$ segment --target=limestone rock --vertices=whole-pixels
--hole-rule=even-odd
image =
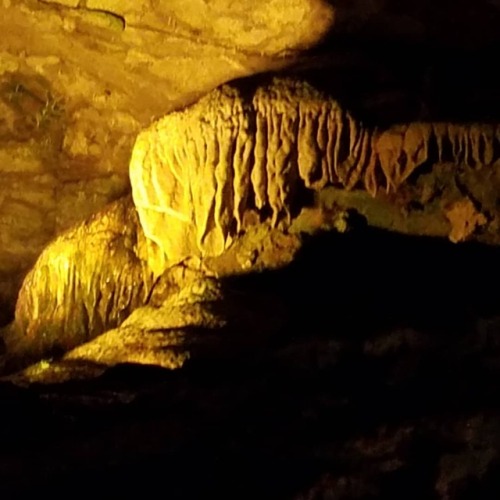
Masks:
[[[0,194],[1,235],[0,264],[3,285],[0,295],[6,297],[5,307],[10,310],[20,275],[26,273],[43,247],[55,236],[129,191],[128,163],[133,142],[138,131],[152,119],[191,101],[199,95],[228,79],[286,65],[302,50],[311,46],[323,36],[333,21],[333,9],[322,0],[297,0],[291,4],[282,0],[247,5],[234,2],[170,2],[62,1],[7,0],[0,3],[0,148],[0,180],[5,187]],[[40,199],[39,203],[25,204],[28,192]],[[35,178],[27,172],[37,172]]]
[[[67,231],[53,241],[42,253],[34,267],[25,278],[17,302],[14,322],[5,329],[3,335],[7,348],[7,365],[63,352],[119,324],[137,307],[145,303],[152,284],[152,276],[146,264],[137,257],[135,251],[139,231],[134,208],[127,197],[111,205],[103,212]]]
[[[464,241],[470,238],[474,233],[477,228],[485,225],[487,221],[486,217],[477,211],[472,202],[469,198],[467,198],[456,202],[447,210],[446,215],[451,225],[450,240],[454,242]]]
[[[45,359],[3,379],[22,386],[36,382],[47,384],[79,379],[94,378],[102,374],[108,368],[127,363],[160,367],[168,369],[180,369],[191,359],[215,362],[219,359],[229,359],[236,354],[249,353],[278,332],[287,319],[287,309],[279,298],[270,294],[257,296],[251,293],[235,292],[225,288],[223,283],[198,271],[178,267],[170,271],[174,280],[179,280],[180,287],[172,287],[158,304],[139,307],[120,325],[72,349],[57,360]]]
[[[133,196],[145,234],[164,254],[166,260],[174,263],[190,256],[210,257],[222,255],[242,231],[245,212],[256,209],[263,220],[269,215],[273,226],[282,221],[287,228],[305,203],[303,195],[305,190],[320,191],[328,186],[364,189],[375,197],[382,186],[389,195],[396,195],[411,177],[418,177],[421,167],[448,163],[455,166],[457,174],[466,171],[480,171],[484,166],[491,172],[498,172],[499,127],[494,124],[416,122],[383,128],[365,126],[327,94],[301,80],[280,78],[261,78],[234,82],[220,87],[184,110],[171,113],[140,134],[134,146],[130,166]],[[453,231],[450,239],[456,240]]]
[[[145,234],[161,248],[168,260],[175,262],[190,255],[215,256],[222,254],[242,228],[244,214],[250,208],[271,209],[273,226],[283,218],[289,221],[296,207],[299,187],[319,188],[334,180],[347,186],[356,185],[372,156],[371,135],[334,101],[304,82],[282,79],[275,79],[250,90],[245,88],[245,83],[224,86],[214,91],[186,110],[172,113],[139,135],[132,154],[130,172],[134,200]],[[344,136],[349,144],[344,146]]]
[[[4,227],[8,248],[23,248],[11,261],[12,251],[0,255],[5,268],[5,286],[0,293],[12,299],[11,287],[32,264],[39,251],[52,237],[128,191],[128,161],[136,132],[156,118],[190,103],[219,84],[232,78],[298,65],[303,68],[315,67],[330,88],[349,90],[343,94],[383,121],[409,114],[416,120],[435,108],[456,110],[473,109],[488,114],[499,108],[496,81],[489,69],[498,39],[499,8],[496,2],[485,1],[455,3],[405,0],[397,3],[384,1],[331,2],[314,0],[240,2],[188,0],[163,2],[45,0],[5,0],[0,3],[0,143],[8,158],[1,157],[0,178],[5,186],[24,184],[32,192],[32,179],[15,173],[4,175],[7,163],[41,173],[52,182],[49,194],[45,182],[39,185],[45,202],[16,212],[16,204],[5,203],[0,210],[3,221],[16,219]],[[31,220],[42,222],[30,230]],[[321,46],[309,54],[303,50]]]

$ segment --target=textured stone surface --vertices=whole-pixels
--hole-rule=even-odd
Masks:
[[[414,122],[383,127],[363,124],[322,91],[298,80],[256,80],[221,87],[183,111],[174,112],[139,135],[132,158],[131,173],[135,201],[147,239],[131,250],[134,257],[148,263],[150,271],[158,277],[170,264],[193,256],[218,257],[235,241],[233,254],[206,264],[210,269],[223,274],[261,268],[275,268],[290,262],[300,246],[301,238],[271,229],[262,222],[268,215],[272,226],[283,219],[295,234],[327,229],[346,230],[349,211],[353,209],[376,226],[413,234],[449,236],[452,241],[464,241],[477,235],[497,244],[497,127],[493,124],[455,124],[444,122]],[[104,134],[90,135],[99,126],[101,114],[91,107],[77,110],[73,128],[64,128],[57,122],[64,108],[45,79],[39,77],[5,85],[5,107],[17,116],[6,122],[6,133],[18,142],[29,140],[22,135],[27,129],[35,132],[35,141],[25,155],[29,161],[14,163],[13,170],[46,172],[53,131],[65,156],[78,161],[94,157],[102,171],[88,182],[105,199],[113,196],[113,170],[104,154],[111,137]],[[57,241],[48,248],[25,283],[18,304],[14,338],[27,332],[31,340],[9,349],[13,352],[34,348],[35,356],[42,356],[59,342],[64,350],[73,345],[58,339],[67,335],[82,342],[81,331],[101,332],[123,319],[130,309],[117,320],[114,315],[118,307],[110,296],[111,318],[105,312],[102,324],[93,325],[99,283],[77,283],[76,288],[70,275],[52,287],[53,278],[45,276],[46,261],[57,269],[58,254],[66,255],[66,249],[59,249]],[[76,173],[61,169],[51,172],[55,192],[67,193],[66,202],[48,206],[47,211],[56,211],[56,221],[70,213],[85,215],[73,198],[86,202],[85,190]],[[50,308],[39,322],[39,301],[60,303],[67,294],[86,295],[85,312],[71,317],[71,307],[62,307],[53,318]],[[313,205],[299,213],[301,199],[294,212],[295,195],[306,188],[317,192],[315,199],[305,199]],[[132,135],[136,124],[128,115],[118,113],[111,122]],[[373,204],[355,190],[352,194],[325,188],[329,183],[348,189],[361,187],[377,198]],[[124,232],[139,230],[133,216],[120,219]],[[104,214],[77,228],[109,223]],[[76,238],[69,232],[70,265],[81,265],[72,261]],[[110,278],[111,285],[121,290],[121,277]],[[110,176],[110,188],[103,181],[103,172]],[[48,281],[47,294],[37,284]],[[384,204],[389,210],[379,211]]]
[[[441,205],[432,212],[436,218],[446,217],[450,225],[449,236],[453,242],[468,240],[483,228],[495,239],[498,210],[490,195],[498,184],[500,127],[495,124],[428,122],[413,122],[385,127],[366,126],[329,96],[301,80],[280,78],[262,79],[236,81],[218,88],[190,107],[168,115],[138,135],[131,158],[130,168],[133,196],[145,234],[165,255],[166,260],[174,263],[191,255],[220,256],[243,230],[245,213],[257,209],[261,220],[269,217],[273,226],[280,222],[290,225],[304,204],[311,201],[303,196],[306,189],[319,192],[328,186],[341,187],[348,191],[359,187],[374,197],[391,199],[396,209],[405,208],[404,222],[397,229],[403,232],[414,233],[413,215],[419,217],[432,203]],[[436,188],[443,165],[449,172],[446,188]],[[419,235],[435,235],[433,225],[419,224]],[[387,229],[393,228],[395,215],[384,222]],[[357,193],[350,207],[347,193],[344,208],[354,208]],[[445,192],[458,185],[457,194]],[[364,214],[369,220],[377,214]]]
[[[35,265],[23,281],[16,306],[14,322],[4,329],[2,335],[7,351],[4,362],[7,366],[25,363],[30,360],[61,353],[98,335],[119,324],[137,307],[145,303],[152,284],[152,275],[146,263],[140,260],[136,254],[137,241],[140,236],[135,211],[128,197],[116,202],[102,212],[62,234],[45,248]]]
[[[0,219],[2,244],[0,250],[0,309],[13,303],[20,279],[47,243],[60,232],[77,223],[128,191],[128,162],[132,145],[138,131],[152,119],[187,103],[225,80],[288,64],[298,53],[320,39],[333,21],[332,8],[319,0],[259,2],[249,5],[224,2],[129,2],[98,2],[7,0],[0,3],[0,135],[0,180],[3,186],[0,196]]]
[[[228,317],[242,326],[235,338],[243,344],[242,335],[248,335],[249,341],[255,337],[253,327],[263,332],[268,328],[248,320],[244,295],[236,295],[236,303],[220,291],[220,283],[214,278],[286,267],[291,263],[302,245],[302,238],[296,234],[288,234],[264,224],[255,224],[223,255],[202,261],[192,256],[181,264],[158,268],[164,261],[143,233],[130,196],[117,201],[59,236],[45,248],[23,281],[16,305],[14,320],[0,332],[0,361],[6,371],[11,372],[39,359],[43,360],[23,375],[25,382],[51,376],[54,381],[75,376],[85,371],[83,366],[90,366],[93,377],[103,371],[98,368],[129,362],[152,364],[171,368],[180,367],[191,355],[190,345],[196,350],[204,348],[205,341],[202,337],[194,342],[186,336],[194,329],[219,329],[225,327]],[[80,345],[63,357],[63,365],[48,366],[47,358],[57,357]]]
[[[341,184],[349,189],[362,182],[375,195],[379,176],[385,173],[387,186],[403,182],[394,165],[399,158],[387,157],[385,149],[375,147],[385,139],[357,122],[333,100],[305,82],[289,79],[273,79],[269,83],[256,81],[222,86],[183,111],[170,114],[139,135],[132,154],[130,172],[134,201],[146,235],[163,250],[168,260],[175,262],[190,255],[215,256],[222,254],[242,230],[245,213],[252,208],[262,213],[270,212],[273,226],[283,220],[290,222],[300,208],[300,195],[304,188],[319,189],[329,184]],[[408,154],[410,165],[406,168],[411,172],[415,166],[427,160],[425,135],[417,126],[406,133],[417,141],[407,141],[397,154]]]
[[[45,359],[25,369],[3,378],[18,385],[59,383],[77,379],[94,379],[110,368],[127,363],[174,370],[182,368],[187,362],[202,360],[216,363],[236,356],[247,355],[257,352],[265,341],[287,322],[287,311],[282,300],[271,294],[262,294],[258,297],[241,290],[237,293],[223,285],[221,281],[208,277],[200,271],[180,267],[170,270],[170,287],[161,292],[156,288],[150,305],[137,308],[120,326],[74,348],[58,359],[52,360]]]

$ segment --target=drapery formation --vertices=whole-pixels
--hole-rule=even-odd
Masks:
[[[303,188],[318,190],[330,184],[349,188],[362,187],[375,196],[381,186],[389,191],[396,190],[420,166],[427,163],[449,161],[474,167],[493,164],[499,156],[496,150],[500,136],[498,127],[486,124],[410,123],[383,130],[366,127],[330,97],[305,82],[287,78],[274,78],[267,83],[251,88],[244,81],[223,85],[184,110],[171,113],[140,134],[135,145],[130,166],[133,196],[145,234],[162,249],[168,260],[179,260],[190,255],[219,255],[224,251],[241,228],[245,211],[252,207],[271,216],[273,225],[282,220],[290,220],[297,191]]]

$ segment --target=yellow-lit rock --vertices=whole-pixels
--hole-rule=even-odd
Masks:
[[[245,212],[252,208],[271,211],[273,225],[284,218],[289,221],[297,205],[296,192],[302,187],[319,188],[334,180],[350,186],[358,181],[371,154],[371,135],[334,101],[304,82],[277,78],[266,84],[240,82],[220,87],[183,111],[171,113],[140,134],[135,144],[130,164],[130,174],[134,201],[146,236],[161,248],[169,262],[176,262],[192,255],[207,257],[222,255],[242,228]],[[348,158],[340,149],[342,133],[348,137]]]
[[[138,229],[135,211],[128,197],[114,203],[104,211],[59,236],[43,251],[34,267],[25,278],[16,305],[15,321],[2,333],[7,347],[7,364],[25,363],[28,359],[35,359],[55,353],[61,353],[119,324],[137,307],[145,303],[152,284],[152,276],[146,264],[136,256]]]
[[[222,255],[244,229],[243,219],[246,212],[256,209],[261,220],[268,217],[273,227],[282,222],[287,228],[303,206],[302,196],[305,189],[318,192],[328,186],[365,189],[374,197],[381,188],[394,196],[406,181],[417,174],[420,166],[453,163],[457,172],[488,167],[493,173],[498,167],[499,126],[495,124],[413,122],[384,128],[365,125],[325,92],[300,79],[267,76],[237,81],[221,86],[183,110],[171,113],[138,135],[131,158],[130,171],[133,197],[145,235],[165,255],[165,265],[175,263],[193,255],[203,258]],[[161,263],[156,267],[162,271]]]
[[[129,188],[128,163],[133,142],[138,131],[156,117],[191,102],[203,93],[229,79],[288,65],[304,49],[310,47],[322,38],[334,20],[332,7],[322,0],[236,2],[188,0],[169,2],[46,0],[0,1],[0,182],[6,187],[0,194],[0,219],[2,243],[0,250],[0,306],[11,304],[20,276],[28,270],[42,249],[53,237],[126,193]],[[35,196],[44,200],[15,211],[15,203],[3,202],[2,196],[10,191],[13,199],[24,198],[34,190],[40,190]],[[24,174],[20,172],[40,172],[45,180],[50,175],[51,185]],[[21,249],[13,257],[11,249]]]
[[[283,302],[273,294],[255,294],[228,290],[219,280],[206,276],[203,272],[176,266],[165,273],[171,289],[161,291],[155,290],[151,305],[137,308],[118,328],[114,328],[72,349],[58,359],[44,359],[20,371],[3,377],[2,381],[9,381],[19,385],[28,385],[32,383],[57,383],[69,380],[94,378],[100,375],[109,368],[126,363],[159,367],[172,370],[181,368],[189,361],[217,361],[251,353],[282,328],[288,317],[288,311]]]

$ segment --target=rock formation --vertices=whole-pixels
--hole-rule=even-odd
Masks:
[[[24,280],[17,302],[14,322],[5,329],[3,337],[7,352],[7,364],[25,363],[30,360],[62,353],[118,325],[136,308],[146,303],[153,283],[153,277],[146,264],[137,257],[136,250],[140,233],[134,208],[127,197],[116,202],[106,209],[61,235],[48,245]]]
[[[5,0],[0,3],[0,178],[3,187],[0,198],[0,325],[11,317],[13,304],[24,276],[43,249],[53,238],[129,192],[128,163],[133,142],[138,132],[154,118],[194,101],[197,97],[229,79],[285,66],[324,37],[334,18],[332,6],[320,0],[274,1],[271,6],[267,1],[253,2],[251,8],[243,4],[222,1],[200,2],[196,0],[169,2],[124,3],[120,1],[26,0]]]
[[[379,204],[389,201],[393,208],[406,210],[400,223],[394,214],[378,225],[407,233],[447,235],[455,242],[471,239],[478,232],[499,239],[495,229],[499,219],[496,197],[485,189],[485,183],[494,192],[498,174],[499,128],[493,124],[465,124],[417,122],[382,128],[365,125],[329,95],[300,79],[264,76],[224,84],[184,110],[171,113],[138,135],[129,165],[134,206],[127,197],[60,236],[46,248],[23,283],[16,307],[15,320],[6,335],[7,349],[14,358],[45,355],[58,349],[64,351],[118,325],[136,308],[146,304],[155,280],[181,261],[197,257],[205,269],[220,275],[282,266],[290,262],[301,243],[300,233],[329,229],[344,230],[342,215],[354,208],[369,221],[382,211]],[[374,200],[364,212],[357,205],[357,192]],[[424,191],[437,181],[446,183],[439,193]],[[416,216],[410,204],[418,202],[422,204]],[[442,171],[448,172],[448,180],[439,181]],[[344,206],[339,202],[337,193],[344,193]]]
[[[299,195],[305,189],[319,191],[328,186],[337,186],[345,189],[362,188],[375,198],[381,187],[388,193],[397,194],[400,186],[423,166],[448,163],[455,165],[457,173],[462,169],[479,170],[483,167],[496,171],[500,146],[500,128],[492,124],[466,124],[419,122],[397,125],[384,129],[366,126],[327,94],[300,80],[276,78],[237,82],[220,87],[184,110],[171,113],[140,134],[133,150],[130,168],[133,195],[146,236],[161,248],[169,262],[175,262],[191,255],[220,256],[242,230],[245,212],[252,209],[270,215],[273,227],[283,219],[288,227],[304,204]]]

